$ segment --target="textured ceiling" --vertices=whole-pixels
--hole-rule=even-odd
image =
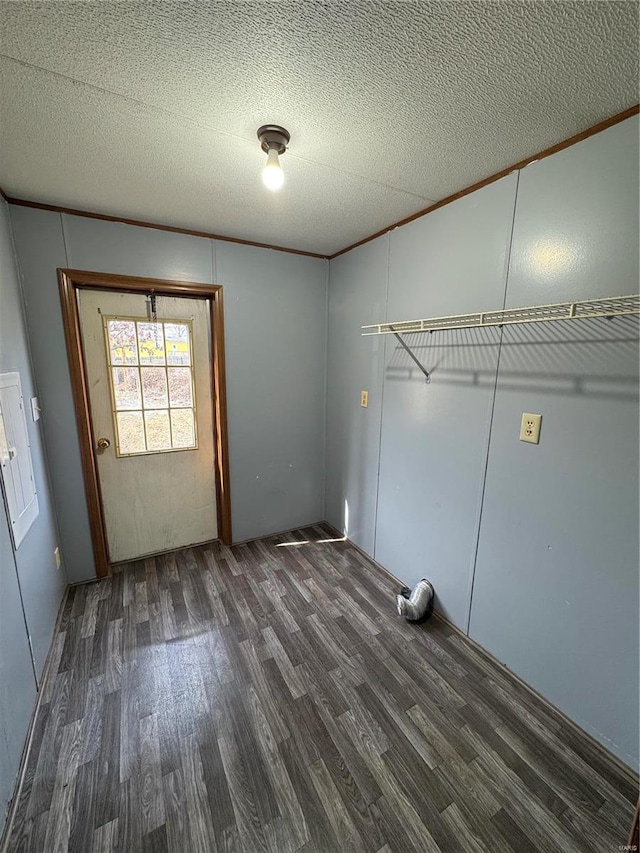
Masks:
[[[632,2],[358,2],[351,0],[280,2],[52,2],[0,2],[2,23],[0,71],[0,185],[8,195],[329,254],[638,102],[638,3]],[[292,133],[290,147],[282,161],[287,179],[282,192],[273,195],[262,186],[259,174],[264,158],[254,132],[266,122],[283,124]]]

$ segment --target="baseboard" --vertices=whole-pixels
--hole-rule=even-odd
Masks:
[[[51,665],[54,644],[53,639],[57,636],[68,597],[72,585],[67,585],[61,600],[52,635],[52,639],[41,675],[35,704],[31,716],[16,776],[16,782],[14,788],[2,834],[0,836],[0,853],[9,853],[7,847],[13,826],[16,810],[20,799],[32,744],[36,718],[41,702],[43,687],[47,682]]]
[[[299,525],[287,529],[265,534],[236,542],[234,540],[232,547],[251,543],[252,542],[274,537],[279,536],[283,536],[300,530],[305,528],[317,526],[321,524],[328,524],[325,522],[320,520]],[[342,537],[342,533],[338,535]]]
[[[499,669],[507,674],[539,701],[564,724],[589,741],[595,750],[605,759],[615,764],[627,777],[632,784],[638,784],[638,776],[636,772],[531,686],[474,640],[452,623],[435,609],[433,616],[463,638],[478,652]],[[36,701],[32,714],[16,778],[16,783],[0,842],[0,853],[9,853],[7,845],[12,831],[16,810],[20,799],[33,738],[35,719],[41,703],[42,687],[48,678],[52,657],[53,643],[51,643],[44,666]],[[403,582],[384,566],[376,561],[359,546],[347,537],[346,542],[400,587],[404,586]],[[79,584],[67,586],[60,605],[52,637],[57,635],[71,587]],[[335,533],[337,539],[344,539],[344,534],[328,521],[319,521],[303,525],[303,527],[313,527],[321,524]],[[296,527],[233,544],[238,545],[272,536],[283,535],[302,528]],[[92,583],[97,579],[89,579],[78,583]],[[428,623],[421,629],[428,630]]]
[[[184,550],[188,548],[195,548],[220,543],[220,538],[199,543],[195,543],[191,545],[187,545],[161,552],[154,552],[132,560],[126,560],[109,563],[109,573],[106,577],[113,575],[112,567],[118,567],[156,556],[173,553]],[[269,533],[243,540],[235,542],[230,546],[224,547],[234,547],[247,544],[264,539],[277,536],[283,536],[307,527],[311,527],[327,523],[322,521],[316,521],[279,531]],[[102,578],[95,577],[73,582],[68,586],[75,587],[94,583],[103,579]]]
[[[636,785],[640,782],[637,772],[580,726],[507,666],[496,658],[488,650],[451,622],[441,613],[435,607],[432,615],[462,637],[479,653],[514,680],[560,719],[561,723],[569,727],[575,732],[588,740],[595,750],[608,760],[615,764],[627,777],[632,784]],[[359,546],[347,537],[346,542],[387,575],[401,587],[405,586],[404,582],[399,579],[384,566],[376,561]],[[344,535],[330,523],[325,521],[324,524],[333,530],[340,538]],[[428,622],[422,629],[428,629]]]

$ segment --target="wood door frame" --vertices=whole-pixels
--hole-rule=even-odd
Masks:
[[[80,443],[81,459],[97,578],[104,577],[109,573],[108,551],[101,491],[93,443],[93,433],[77,294],[80,289],[87,289],[173,296],[184,298],[209,299],[212,352],[211,376],[212,382],[213,429],[218,535],[224,544],[231,545],[232,541],[226,398],[223,300],[223,289],[221,285],[213,285],[58,268],[57,272],[74,405]]]

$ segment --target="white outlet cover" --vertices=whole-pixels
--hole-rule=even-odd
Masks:
[[[536,444],[539,444],[542,415],[533,413],[523,413],[521,422],[520,435],[519,437],[520,441]]]

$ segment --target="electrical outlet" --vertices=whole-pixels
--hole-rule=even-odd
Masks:
[[[530,413],[523,413],[522,416],[521,426],[519,439],[522,441],[537,444],[539,443],[542,415]]]
[[[61,565],[61,558],[59,546],[54,549],[54,556],[56,565],[56,569],[59,570]]]
[[[368,392],[367,390],[363,390],[361,391],[360,400],[360,406],[365,408],[368,407]]]

